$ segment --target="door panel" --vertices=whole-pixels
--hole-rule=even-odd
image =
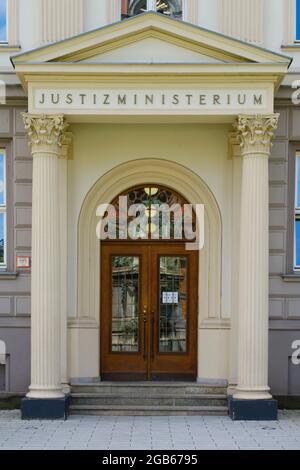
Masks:
[[[101,259],[101,335],[101,375],[104,380],[147,380],[147,344],[146,329],[148,270],[148,261],[147,250],[142,246],[133,247],[120,245],[103,243]]]
[[[197,373],[197,328],[198,276],[198,252],[187,252],[184,245],[166,245],[162,244],[153,246],[151,250],[151,277],[153,281],[151,286],[152,334],[153,349],[151,354],[150,375],[151,380],[195,380]]]
[[[101,270],[101,376],[103,380],[195,380],[197,370],[197,319],[198,287],[198,252],[186,252],[184,244],[166,243],[122,243],[110,242],[102,243]]]
[[[158,304],[159,326],[159,345],[158,349],[159,353],[171,353],[178,352],[186,353],[187,349],[187,307],[188,297],[187,286],[188,260],[186,256],[159,256],[159,300]]]
[[[139,319],[139,301],[140,291],[139,287],[140,269],[140,258],[137,256],[112,256],[111,260],[112,274],[111,272],[112,292],[112,318],[111,323],[112,327],[111,336],[111,348],[112,352],[139,352],[140,335],[138,321]]]

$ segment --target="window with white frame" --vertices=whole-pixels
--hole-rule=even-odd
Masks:
[[[122,0],[122,19],[130,17],[143,13],[147,11],[155,11],[162,14],[173,18],[182,19],[182,0]]]
[[[296,37],[296,41],[300,41],[300,0],[296,0]]]
[[[0,0],[0,43],[7,43],[8,41],[8,23],[7,4],[7,0]]]
[[[295,240],[294,259],[294,263],[295,269],[300,270],[300,154],[296,154],[296,180],[295,203]]]
[[[0,268],[6,266],[6,218],[7,214],[6,197],[6,155],[4,150],[0,148]]]

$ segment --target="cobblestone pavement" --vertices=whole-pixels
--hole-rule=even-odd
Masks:
[[[0,411],[0,450],[59,450],[64,449],[95,450],[188,450],[247,449],[251,450],[272,449],[277,450],[300,449],[300,411],[289,411],[280,412],[279,422],[233,422],[227,417],[116,417],[70,416],[66,422],[60,421],[21,421],[19,411]]]

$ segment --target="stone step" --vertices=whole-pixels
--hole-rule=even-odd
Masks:
[[[199,395],[210,394],[208,395],[216,394],[227,395],[227,388],[222,385],[210,385],[193,383],[189,383],[149,382],[130,383],[122,382],[103,382],[99,383],[75,384],[72,385],[72,393],[80,394],[93,393],[107,395],[111,394],[117,396],[134,396],[165,395],[169,396],[180,395]]]
[[[223,416],[228,416],[228,407],[226,406],[170,406],[159,406],[115,405],[112,407],[109,405],[75,405],[71,404],[69,411],[71,415],[83,415],[114,416],[202,416],[206,415]]]
[[[156,395],[152,394],[149,396],[144,396],[129,394],[131,395],[107,395],[95,393],[72,393],[71,396],[73,405],[109,405],[113,406],[118,405],[132,405],[142,406],[146,405],[159,406],[225,406],[227,405],[227,396],[220,394],[175,395],[171,394],[169,397],[164,394]]]

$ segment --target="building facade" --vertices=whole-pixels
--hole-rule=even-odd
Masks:
[[[190,0],[175,1],[63,0],[0,0],[0,68],[3,96],[0,112],[0,394],[28,393],[23,406],[23,416],[41,416],[43,404],[63,415],[71,384],[130,381],[178,381],[227,386],[232,417],[274,417],[277,407],[272,395],[286,401],[300,395],[300,221],[300,114],[298,89],[300,84],[300,4],[295,0]],[[129,203],[145,202],[153,212],[153,202],[204,205],[204,246],[200,251],[187,249],[186,240],[146,239],[101,241],[96,237],[100,205],[112,203],[119,213],[118,196],[126,197]]]

